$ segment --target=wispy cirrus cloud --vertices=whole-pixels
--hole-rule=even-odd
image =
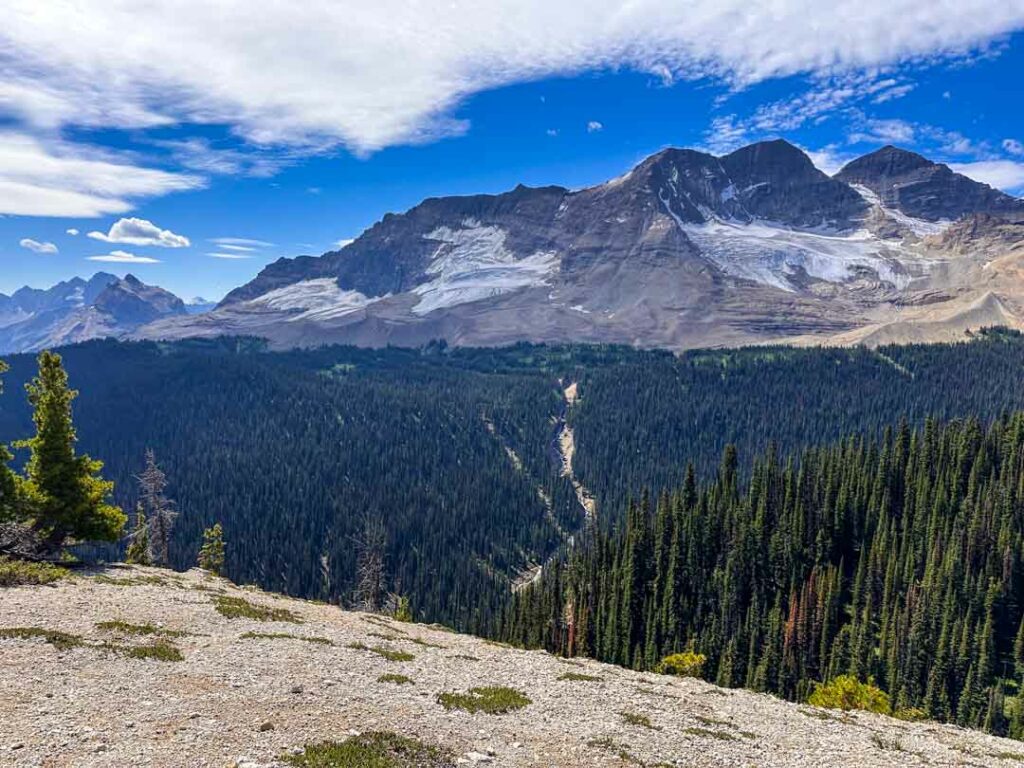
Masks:
[[[962,55],[1024,26],[1024,7],[1018,2],[987,0],[935,3],[924,0],[836,0],[824,14],[817,0],[781,0],[766,5],[738,0],[640,0],[624,5],[616,0],[543,1],[457,0],[440,12],[435,6],[390,0],[369,4],[265,5],[255,14],[250,2],[189,0],[139,5],[129,0],[8,0],[0,33],[0,98],[4,111],[27,124],[52,128],[68,125],[132,127],[190,123],[223,124],[252,144],[318,148],[342,145],[360,154],[396,144],[421,142],[466,131],[467,124],[453,115],[453,108],[469,95],[512,83],[589,70],[628,68],[648,72],[665,82],[711,77],[738,87],[781,76],[870,69],[907,61]],[[898,90],[881,91],[877,99],[896,98]]]
[[[126,212],[132,208],[136,199],[201,187],[204,183],[199,177],[138,166],[131,161],[88,147],[61,141],[44,141],[25,133],[0,130],[0,214],[33,216],[89,218]]]
[[[142,265],[145,264],[155,264],[160,263],[160,260],[152,257],[144,256],[139,256],[133,253],[120,250],[114,250],[109,253],[87,257],[89,261],[113,263]]]

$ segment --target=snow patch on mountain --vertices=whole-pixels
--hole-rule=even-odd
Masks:
[[[909,216],[896,209],[890,208],[883,205],[879,196],[867,187],[857,184],[849,185],[862,196],[869,204],[878,208],[889,218],[905,226],[918,236],[922,237],[939,234],[949,227],[952,222],[948,220],[930,221]]]
[[[506,246],[507,232],[500,227],[483,225],[472,219],[466,219],[459,230],[442,225],[426,235],[427,239],[440,242],[425,273],[433,278],[412,290],[421,298],[411,311],[421,316],[436,310],[482,300],[525,288],[545,285],[558,266],[559,258],[555,252],[538,252],[520,260]]]
[[[880,279],[902,289],[910,282],[910,276],[889,246],[865,231],[843,235],[785,229],[758,222],[750,224],[731,223],[716,220],[699,225],[681,225],[687,235],[698,247],[703,255],[730,276],[750,280],[792,292],[798,289],[792,279],[802,271],[813,278],[833,283],[842,283],[854,277],[857,270],[866,268],[876,273]]]
[[[335,318],[356,312],[385,297],[368,297],[357,290],[342,290],[334,278],[322,278],[303,281],[277,289],[247,302],[248,306],[272,310],[298,313],[290,320],[322,320]]]

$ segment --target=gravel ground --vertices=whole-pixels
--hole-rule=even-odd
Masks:
[[[180,574],[152,569],[114,567],[52,586],[0,589],[0,628],[39,627],[83,636],[87,642],[151,643],[152,638],[131,638],[95,627],[98,622],[118,620],[190,633],[171,640],[185,656],[180,662],[135,659],[97,647],[56,648],[40,639],[0,639],[0,766],[161,766],[270,768],[304,745],[374,730],[390,730],[453,750],[462,763],[502,766],[742,766],[759,767],[1022,766],[1024,744],[950,726],[903,722],[866,714],[846,715],[789,703],[764,695],[718,688],[703,682],[638,673],[589,661],[565,662],[542,652],[520,651],[422,625],[405,624],[238,587],[196,571]],[[533,702],[522,710],[497,716],[444,710],[436,695],[483,685],[509,686],[525,693]],[[302,618],[301,624],[223,617],[213,607],[217,595],[239,596],[265,607],[290,609]],[[370,651],[347,647],[352,642],[415,654],[412,661],[389,661]],[[287,638],[242,639],[245,632],[282,633],[329,639],[331,644]],[[386,672],[410,677],[410,684],[377,681]],[[598,681],[558,680],[566,672],[600,677]],[[622,713],[646,716],[651,726],[628,723]]]

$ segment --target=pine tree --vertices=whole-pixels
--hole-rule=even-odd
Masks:
[[[225,564],[225,543],[223,539],[222,525],[218,522],[203,532],[203,543],[199,551],[197,563],[199,567],[216,575],[221,575]]]
[[[138,503],[135,513],[135,524],[131,533],[125,557],[125,561],[130,564],[145,565],[151,565],[151,560],[147,521],[142,504]]]
[[[114,484],[99,476],[103,463],[84,455],[77,455],[75,449],[77,438],[72,419],[72,402],[78,393],[68,387],[68,379],[59,355],[46,351],[38,357],[39,373],[26,387],[36,429],[36,435],[16,445],[29,449],[30,453],[21,485],[33,531],[40,539],[43,551],[52,554],[58,552],[69,539],[95,541],[116,541],[127,519],[119,507],[106,503]]]

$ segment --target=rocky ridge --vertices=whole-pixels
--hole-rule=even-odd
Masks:
[[[0,764],[14,766],[159,766],[276,768],[306,745],[373,731],[392,731],[450,751],[453,764],[579,768],[595,766],[869,766],[1014,766],[1024,759],[1024,744],[944,725],[903,722],[875,715],[820,710],[745,691],[721,689],[702,681],[639,673],[590,661],[565,661],[544,653],[516,650],[430,626],[411,624],[241,588],[198,571],[179,574],[155,569],[113,567],[77,575],[54,586],[8,588],[0,592],[0,636],[16,627],[63,631],[66,647],[33,637],[0,637]],[[531,699],[524,708],[504,714],[471,713],[442,707],[437,696],[485,685],[508,686]],[[181,661],[143,660],[123,651],[155,637],[181,651]],[[223,600],[272,612],[273,620],[231,617],[216,610]],[[148,628],[143,640],[125,628]]]

